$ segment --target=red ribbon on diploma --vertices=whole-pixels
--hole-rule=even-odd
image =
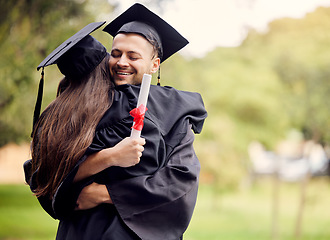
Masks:
[[[144,124],[143,119],[144,121],[145,112],[149,109],[142,104],[137,108],[135,108],[130,111],[130,115],[134,118],[134,125],[131,127],[138,131],[142,131],[143,126]]]

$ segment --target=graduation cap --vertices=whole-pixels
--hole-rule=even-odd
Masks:
[[[105,22],[97,22],[91,23],[86,26],[78,32],[65,41],[59,46],[42,61],[37,68],[37,70],[53,64],[57,64],[59,69],[64,76],[71,77],[80,77],[92,71],[100,62],[104,58],[106,51],[105,47],[96,40],[89,35],[91,33],[97,29],[105,23]],[[84,61],[91,61],[83,68],[79,65]],[[70,64],[73,69],[65,66],[66,64]]]
[[[96,30],[106,22],[98,22],[90,23],[59,46],[41,62],[37,68],[38,71],[41,67],[42,69],[41,77],[38,90],[38,94],[34,112],[33,123],[33,129],[39,117],[41,108],[44,80],[44,67],[54,64],[58,64],[57,65],[62,74],[71,79],[77,79],[93,71],[105,57],[107,53],[106,48],[99,42],[89,34]]]
[[[159,56],[162,62],[181,49],[188,44],[188,41],[170,25],[164,20],[141,4],[136,3],[124,12],[105,27],[103,31],[107,32],[114,37],[119,33],[134,33],[139,34],[143,36],[148,40],[151,38],[157,41],[162,51],[162,56]]]

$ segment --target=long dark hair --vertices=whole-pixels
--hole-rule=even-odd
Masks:
[[[35,196],[53,196],[56,190],[67,175],[70,172],[92,142],[95,132],[95,128],[107,109],[111,106],[112,102],[114,84],[110,80],[109,63],[109,53],[99,65],[95,68],[93,72],[78,80],[64,78],[59,85],[57,97],[45,110],[41,115],[36,126],[33,136],[32,145],[32,171],[36,173],[35,180],[38,187],[34,190]]]

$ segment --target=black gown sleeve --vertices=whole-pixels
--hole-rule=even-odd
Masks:
[[[63,220],[69,218],[75,212],[76,203],[80,193],[84,187],[94,182],[94,176],[89,177],[81,181],[74,183],[74,179],[79,167],[79,163],[68,175],[60,185],[57,190],[53,198],[51,203],[53,212],[56,219]],[[84,159],[88,158],[85,154]]]
[[[35,173],[32,173],[32,159],[25,161],[23,165],[23,166],[25,177],[25,182],[29,185],[32,193],[35,188],[36,185],[33,180],[34,178]],[[52,218],[56,219],[55,214],[52,207],[52,201],[49,196],[42,196],[37,198],[39,202],[42,207]]]
[[[78,169],[79,165],[77,165],[70,173],[63,182],[62,182],[55,195],[59,195],[63,196],[59,202],[60,206],[56,204],[56,212],[54,206],[54,198],[47,196],[43,196],[37,197],[37,199],[42,208],[54,219],[63,219],[70,216],[74,210],[77,199],[82,189],[89,184],[93,182],[93,178],[88,178],[78,183],[73,183],[73,180]],[[36,184],[34,180],[35,176],[37,172],[32,173],[32,158],[23,163],[23,168],[25,176],[25,181],[29,186],[32,193],[36,187]]]
[[[190,129],[177,147],[175,147],[169,156],[167,165],[152,175],[148,176],[142,176],[106,184],[112,200],[123,221],[138,235],[143,239],[179,239],[185,231],[191,219],[195,205],[197,196],[200,165],[193,148],[194,135]]]

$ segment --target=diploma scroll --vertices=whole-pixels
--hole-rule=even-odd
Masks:
[[[147,102],[152,76],[149,74],[144,74],[143,77],[141,86],[138,99],[136,108],[131,111],[130,113],[134,118],[134,120],[131,132],[131,138],[139,138],[141,134],[145,112],[148,109],[146,108]]]

